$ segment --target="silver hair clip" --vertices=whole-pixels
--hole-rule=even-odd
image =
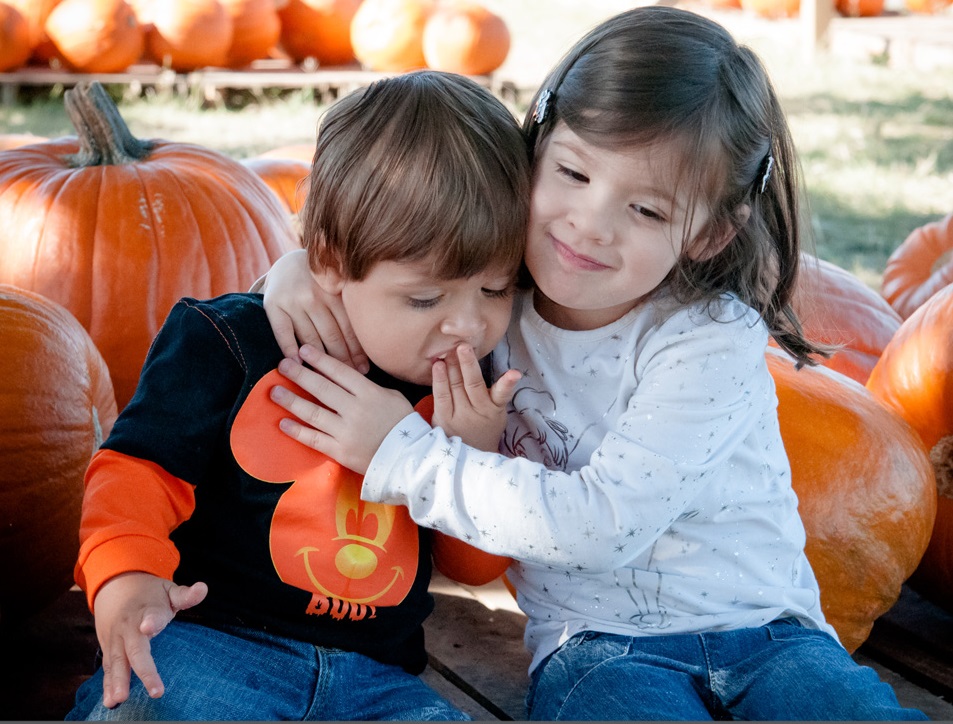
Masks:
[[[763,194],[770,179],[774,163],[773,155],[769,152],[764,163],[764,171],[760,183],[759,193]]]
[[[541,124],[545,122],[549,107],[553,94],[550,89],[544,89],[541,93],[535,105],[533,113],[533,119],[535,124]]]

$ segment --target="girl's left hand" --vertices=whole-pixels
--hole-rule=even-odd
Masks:
[[[517,370],[508,370],[487,390],[479,362],[470,345],[462,344],[445,360],[438,360],[433,367],[433,384],[434,410],[432,425],[443,429],[448,436],[459,436],[464,443],[481,450],[496,452],[506,424],[507,406],[521,377]]]
[[[281,374],[311,394],[320,404],[309,401],[280,386],[272,387],[270,398],[298,419],[286,418],[280,422],[281,430],[296,440],[324,454],[360,474],[364,474],[378,448],[392,428],[414,410],[409,402],[398,392],[380,387],[347,365],[309,345],[300,348],[301,357],[312,369],[290,359],[282,359],[278,369]]]

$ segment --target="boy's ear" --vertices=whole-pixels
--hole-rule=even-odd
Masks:
[[[694,261],[699,262],[706,261],[718,255],[737,235],[733,225],[726,222],[719,229],[715,229],[707,238],[697,240],[686,252],[687,256]],[[745,204],[738,208],[737,218],[740,226],[746,223],[752,210],[749,205]]]
[[[317,284],[327,293],[332,295],[336,295],[340,294],[345,284],[345,278],[336,264],[329,263],[324,265],[319,269],[311,272]]]

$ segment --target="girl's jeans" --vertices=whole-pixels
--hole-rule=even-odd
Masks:
[[[901,708],[891,687],[881,681],[871,668],[859,666],[829,634],[803,627],[794,619],[783,619],[762,627],[704,634],[632,637],[589,631],[573,636],[534,671],[527,701],[530,719],[539,720],[924,720],[928,718],[918,710]]]
[[[101,668],[77,690],[76,703],[66,720],[306,720],[465,720],[469,719],[414,675],[359,654],[311,645],[258,631],[235,629],[227,633],[196,624],[173,621],[151,643],[151,651],[166,689],[162,698],[150,699],[137,677],[133,674],[129,700],[111,710],[102,705],[103,672]]]

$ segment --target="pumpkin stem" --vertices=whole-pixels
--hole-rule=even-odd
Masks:
[[[953,499],[953,434],[941,439],[930,452],[930,458],[935,470],[937,489],[938,494]]]
[[[138,139],[132,134],[109,95],[97,80],[90,83],[79,83],[64,94],[66,111],[78,135],[80,146],[79,152],[68,157],[67,162],[73,167],[86,167],[135,163],[147,157],[154,146],[154,142]]]

